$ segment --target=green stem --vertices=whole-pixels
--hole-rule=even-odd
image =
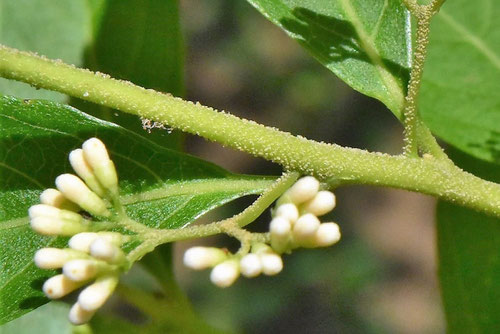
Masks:
[[[317,142],[293,135],[221,112],[207,107],[134,85],[128,82],[112,79],[107,76],[76,68],[60,62],[51,61],[32,54],[5,47],[0,47],[0,76],[25,82],[38,87],[54,90],[142,117],[163,123],[186,132],[198,135],[227,146],[264,158],[282,165],[285,169],[316,176],[322,180],[333,180],[337,183],[350,183],[367,184],[392,187],[424,193],[496,216],[500,218],[500,185],[480,179],[438,159],[419,159],[376,153]]]
[[[203,225],[192,226],[181,229],[162,229],[164,230],[150,229],[148,232],[141,235],[144,242],[128,254],[127,258],[131,264],[138,260],[159,245],[176,241],[200,238],[222,233],[226,233],[230,235],[240,235],[241,228],[251,223],[257,218],[280,196],[289,188],[290,188],[297,179],[299,174],[295,172],[285,174],[280,178],[268,189],[250,206],[240,213],[230,218],[209,224]],[[255,234],[256,239],[262,238],[262,234]],[[264,243],[265,239],[260,240]]]

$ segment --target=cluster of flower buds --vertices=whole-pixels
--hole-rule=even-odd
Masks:
[[[68,248],[44,248],[37,251],[34,258],[35,265],[43,269],[62,269],[62,273],[50,278],[44,283],[43,290],[47,297],[54,299],[60,298],[88,284],[88,286],[79,293],[78,300],[70,310],[69,319],[74,324],[82,324],[88,322],[95,312],[102,306],[112,293],[118,283],[119,276],[126,262],[125,256],[120,247],[128,237],[116,232],[95,232],[96,226],[92,220],[83,217],[79,212],[83,210],[96,217],[107,217],[111,215],[106,201],[115,198],[118,194],[118,183],[117,174],[113,163],[110,159],[104,144],[98,138],[91,138],[82,145],[82,149],[73,150],[69,156],[70,163],[78,176],[70,174],[64,174],[57,177],[55,181],[57,188],[44,190],[40,197],[41,204],[34,205],[29,210],[31,226],[38,234],[54,236],[71,236]]]
[[[336,202],[335,195],[329,191],[320,191],[320,184],[318,180],[311,176],[307,176],[300,179],[289,189],[285,192],[277,202],[277,206],[273,212],[273,218],[270,224],[270,231],[271,247],[280,254],[291,250],[298,247],[303,247],[310,248],[331,246],[340,240],[340,233],[339,226],[334,222],[321,223],[318,217],[324,215],[334,209]]]
[[[283,269],[283,263],[281,258],[278,254],[274,252],[270,246],[262,243],[258,243],[253,245],[250,253],[243,256],[234,255],[225,250],[213,247],[193,247],[187,250],[184,255],[184,264],[189,267],[196,270],[201,270],[209,268],[213,268],[210,275],[210,279],[216,286],[224,288],[233,284],[240,275],[250,278],[263,274],[269,276],[278,274]]]
[[[288,252],[295,248],[302,247],[313,248],[331,246],[340,240],[340,231],[338,225],[332,222],[321,223],[318,217],[330,212],[335,206],[336,202],[335,195],[329,191],[320,191],[320,182],[313,177],[308,176],[300,179],[280,197],[273,213],[273,218],[270,224],[270,244],[258,243],[252,245],[251,252],[243,256],[234,255],[225,250],[212,247],[194,247],[187,250],[184,255],[184,264],[188,267],[197,270],[212,268],[210,278],[213,283],[220,287],[227,287],[233,284],[240,275],[250,278],[263,274],[268,275],[277,275],[283,268],[283,262],[280,254]]]

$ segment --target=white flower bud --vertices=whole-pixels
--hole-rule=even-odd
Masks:
[[[275,212],[274,217],[280,217],[284,218],[288,220],[293,224],[297,220],[299,216],[299,212],[297,207],[295,204],[291,203],[287,203],[285,204],[279,205]]]
[[[49,298],[53,299],[57,299],[62,297],[68,294],[82,286],[85,282],[77,282],[72,280],[61,274],[50,278],[44,283],[43,288],[45,295]]]
[[[217,286],[223,288],[228,287],[233,284],[238,277],[240,273],[240,269],[238,260],[234,259],[230,259],[219,264],[212,269],[210,276],[211,281]]]
[[[261,274],[262,270],[262,266],[260,257],[256,254],[246,254],[240,261],[240,269],[243,276],[250,278],[255,277]]]
[[[186,266],[195,270],[201,270],[212,267],[227,259],[227,253],[222,250],[218,248],[212,247],[201,247],[193,247],[187,250],[184,255],[183,261]]]
[[[82,149],[76,149],[71,151],[69,155],[69,160],[71,165],[75,171],[77,175],[83,179],[90,189],[100,196],[105,196],[105,190],[99,182],[91,167],[84,158],[84,154]]]
[[[49,205],[54,207],[71,211],[79,211],[80,209],[78,205],[68,200],[61,192],[53,188],[49,188],[45,190],[40,194],[40,202],[43,204]]]
[[[116,194],[118,191],[118,180],[116,170],[114,164],[110,159],[106,148],[103,142],[96,138],[91,138],[84,142],[82,146],[83,152],[85,159],[91,167],[100,183],[111,192]]]
[[[93,241],[99,238],[102,238],[110,242],[115,245],[121,245],[123,240],[123,236],[119,233],[115,232],[82,232],[84,233],[79,233],[75,235],[69,240],[68,244],[70,248],[81,251],[86,253],[90,253],[90,246]]]
[[[56,269],[60,268],[68,261],[73,259],[78,258],[86,257],[86,254],[76,251],[68,249],[50,248],[42,248],[35,253],[34,260],[36,266],[42,269]]]
[[[311,199],[318,193],[320,184],[318,180],[311,176],[307,176],[301,178],[289,189],[285,192],[284,196],[288,197],[294,204],[300,204],[307,201]]]
[[[262,265],[262,271],[265,275],[269,275],[270,276],[275,275],[282,271],[283,267],[283,263],[281,257],[275,253],[261,253],[263,254],[259,254]]]
[[[90,246],[90,254],[94,257],[108,262],[109,263],[119,263],[123,261],[125,256],[121,249],[109,241],[102,237],[99,237],[93,241]]]
[[[70,309],[68,317],[70,322],[74,325],[81,325],[86,323],[89,322],[95,313],[95,311],[88,311],[82,308],[80,304],[77,302]]]
[[[75,259],[65,263],[63,267],[63,274],[73,281],[86,281],[96,276],[100,272],[106,269],[106,265],[105,265],[99,261],[92,259]]]
[[[311,214],[306,214],[299,217],[299,218],[293,227],[293,234],[294,240],[300,244],[302,242],[313,236],[316,232],[320,225],[320,221],[315,215]]]
[[[68,221],[80,222],[83,220],[82,216],[75,212],[67,210],[63,210],[56,207],[44,204],[38,204],[30,207],[28,213],[31,219],[39,217],[44,217],[63,220]]]
[[[89,311],[95,311],[103,305],[113,292],[116,287],[118,283],[118,277],[114,275],[99,277],[94,283],[85,288],[80,294],[78,298],[78,302],[83,309]]]
[[[71,174],[62,174],[57,177],[55,182],[57,187],[65,197],[79,205],[82,208],[92,214],[100,216],[109,216],[110,212],[107,210],[105,202],[95,193],[90,190],[81,179]]]
[[[311,213],[317,216],[321,216],[333,210],[336,204],[336,200],[335,196],[332,192],[328,191],[319,191],[314,198],[303,204],[304,205],[300,208],[306,212]]]
[[[54,236],[58,235],[63,236],[71,236],[78,233],[85,231],[86,227],[82,224],[77,222],[44,217],[37,217],[32,219],[30,223],[32,229],[38,233],[44,235],[49,235]]]
[[[319,227],[315,235],[315,241],[316,247],[325,247],[330,246],[336,243],[340,240],[341,236],[339,226],[335,223],[322,223]]]
[[[291,230],[292,226],[289,220],[286,219],[281,216],[277,216],[271,221],[269,230],[270,228],[271,245],[273,249],[280,253],[285,252],[287,249],[291,234]]]

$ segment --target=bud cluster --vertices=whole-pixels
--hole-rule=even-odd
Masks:
[[[278,199],[276,207],[273,211],[273,218],[270,224],[269,244],[259,242],[252,245],[251,252],[245,255],[234,255],[222,249],[211,247],[194,247],[187,250],[184,255],[184,264],[192,269],[199,270],[212,268],[210,278],[213,283],[220,287],[227,287],[233,284],[240,275],[250,278],[255,277],[261,274],[268,275],[277,275],[283,268],[283,262],[280,254],[288,252],[299,247],[313,248],[331,246],[340,240],[340,231],[338,225],[332,222],[321,223],[318,217],[326,214],[332,210],[336,204],[335,195],[329,191],[321,191],[319,181],[313,177],[308,176],[300,179]]]
[[[278,274],[283,269],[283,263],[280,255],[274,252],[270,246],[262,243],[257,243],[252,246],[251,252],[243,256],[233,255],[225,250],[213,247],[193,247],[187,250],[184,255],[184,264],[189,267],[196,270],[201,270],[209,268],[213,268],[210,275],[210,279],[216,286],[224,288],[233,284],[240,275],[250,278],[263,274],[269,276]]]
[[[318,180],[311,176],[307,176],[300,179],[289,189],[284,193],[278,201],[277,207],[273,212],[273,218],[270,224],[270,231],[271,247],[279,253],[288,252],[294,248],[303,247],[310,248],[331,246],[340,240],[340,230],[337,224],[332,222],[321,223],[318,217],[326,214],[333,210],[336,204],[336,199],[333,193],[329,191],[320,191],[320,185]]]
[[[55,182],[58,189],[46,189],[40,196],[41,203],[30,207],[29,212],[31,227],[40,234],[54,236],[71,236],[68,244],[70,248],[44,248],[37,251],[34,258],[35,264],[42,269],[62,269],[62,273],[49,278],[43,285],[43,292],[51,299],[60,298],[86,285],[89,285],[79,293],[78,300],[70,310],[69,319],[74,324],[82,324],[88,322],[95,312],[102,306],[112,293],[118,283],[119,275],[127,261],[120,247],[128,237],[116,232],[93,232],[93,222],[78,213],[83,210],[96,217],[110,217],[111,213],[105,200],[114,199],[118,194],[118,182],[116,170],[103,143],[98,138],[92,138],[84,142],[82,149],[73,150],[69,156],[70,163],[78,176],[71,174],[64,174],[57,177]]]

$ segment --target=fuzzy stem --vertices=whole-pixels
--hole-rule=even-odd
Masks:
[[[76,68],[60,62],[51,61],[32,54],[5,47],[0,47],[0,76],[28,83],[37,87],[54,90],[142,117],[163,123],[186,132],[198,135],[227,146],[264,158],[282,165],[285,169],[316,176],[322,180],[329,180],[337,184],[348,183],[367,184],[400,188],[427,194],[496,216],[500,218],[500,185],[483,180],[461,170],[457,167],[434,158],[419,159],[376,153],[313,141],[268,127],[207,107],[134,85],[128,82],[112,79],[107,76]]]

